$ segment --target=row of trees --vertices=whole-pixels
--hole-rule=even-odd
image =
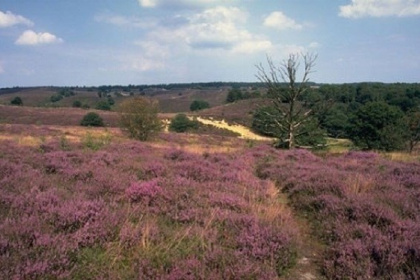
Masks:
[[[277,138],[279,147],[292,148],[299,146],[324,146],[326,136],[349,138],[358,146],[364,149],[390,150],[399,150],[408,148],[411,152],[420,140],[420,87],[415,85],[370,83],[337,85],[323,85],[314,89],[309,81],[309,76],[314,68],[317,56],[312,54],[300,55],[291,54],[288,59],[277,65],[269,57],[267,61],[268,65],[267,69],[261,64],[257,66],[258,70],[257,78],[266,85],[268,92],[266,96],[269,101],[269,106],[262,107],[255,112],[252,126],[255,131]],[[298,80],[297,74],[302,60],[303,62],[302,78]]]

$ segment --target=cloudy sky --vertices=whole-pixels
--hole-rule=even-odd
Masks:
[[[256,81],[256,63],[265,62],[267,54],[279,63],[291,53],[310,52],[318,54],[318,60],[311,80],[316,82],[335,83],[370,81],[391,82],[420,82],[420,0],[153,0],[18,0],[0,0],[0,87],[54,85],[58,86],[120,84],[118,85],[221,81]]]

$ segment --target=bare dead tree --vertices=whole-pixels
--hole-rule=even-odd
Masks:
[[[289,149],[294,148],[296,144],[295,140],[300,134],[305,133],[301,128],[310,118],[312,113],[312,109],[304,107],[299,100],[302,95],[309,89],[309,76],[313,71],[317,57],[317,54],[290,54],[288,59],[276,66],[271,58],[267,55],[268,70],[266,70],[262,64],[257,65],[258,72],[256,76],[261,82],[265,83],[268,89],[270,101],[278,114],[272,116],[276,129],[287,138],[278,140],[286,142]],[[304,67],[301,81],[297,76],[302,58],[304,63]]]

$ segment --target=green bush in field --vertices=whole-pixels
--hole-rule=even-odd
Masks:
[[[199,123],[198,122],[194,120],[190,120],[186,115],[181,113],[182,114],[177,114],[171,121],[169,128],[170,131],[179,132],[185,132],[192,129],[197,129],[199,125]]]
[[[74,108],[78,108],[82,107],[82,105],[81,101],[77,100],[75,100],[72,105]]]
[[[104,126],[103,119],[97,113],[93,112],[88,112],[83,118],[80,124],[83,126],[95,126],[97,127]]]
[[[17,96],[18,97],[13,98],[10,103],[12,105],[22,106],[23,104],[23,102],[21,98]]]
[[[191,103],[190,108],[191,111],[196,111],[208,108],[210,108],[210,106],[208,102],[203,100],[195,100]]]
[[[142,141],[146,141],[156,134],[162,129],[162,125],[160,120],[158,116],[159,109],[159,105],[157,100],[150,99],[145,97],[136,97],[127,99],[120,103],[116,110],[119,112],[120,117],[120,121],[121,127],[129,133],[130,137]]]

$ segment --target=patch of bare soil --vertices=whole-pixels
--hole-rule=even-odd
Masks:
[[[322,253],[324,249],[323,245],[311,234],[311,228],[306,218],[294,214],[294,219],[297,225],[299,234],[298,235],[297,262],[295,266],[286,275],[281,278],[283,280],[312,280],[325,279],[320,272],[320,262]],[[287,195],[280,192],[279,195],[280,199],[286,202],[288,201]],[[293,210],[290,211],[293,213]]]
[[[240,135],[240,138],[244,139],[257,140],[263,140],[268,141],[273,140],[270,138],[261,136],[254,133],[248,128],[244,126],[236,124],[230,124],[223,120],[205,119],[201,117],[197,117],[196,119],[200,122],[207,125],[211,125],[220,128],[232,131]]]

